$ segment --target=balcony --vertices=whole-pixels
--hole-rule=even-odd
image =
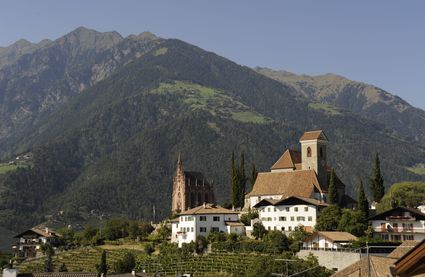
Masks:
[[[414,228],[410,228],[404,227],[406,228],[400,227],[391,228],[389,227],[382,228],[384,227],[376,227],[375,229],[374,227],[374,232],[379,233],[425,233],[425,228],[420,228],[418,227]]]

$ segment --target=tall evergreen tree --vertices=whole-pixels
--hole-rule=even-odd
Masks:
[[[236,207],[243,207],[245,198],[246,186],[247,178],[245,172],[245,156],[244,152],[242,152],[241,157],[238,178],[239,185],[238,183],[238,206]]]
[[[107,274],[108,269],[106,257],[106,252],[104,249],[101,256],[100,264],[98,264],[97,263],[96,268],[99,274],[102,274],[104,276],[108,275]]]
[[[370,187],[372,192],[373,200],[374,201],[379,203],[385,193],[384,182],[383,178],[381,174],[380,163],[380,161],[378,153],[376,153],[375,158],[375,160],[372,175],[370,181]]]
[[[335,174],[334,170],[332,169],[330,176],[328,190],[328,203],[334,205],[338,205],[338,197],[336,185]]]
[[[252,189],[255,183],[258,173],[258,171],[254,163],[252,163],[251,174],[250,179],[251,185],[251,189]]]
[[[362,180],[361,179],[359,185],[358,189],[357,202],[357,207],[358,211],[362,212],[362,213],[365,218],[365,219],[367,223],[367,219],[369,216],[369,204],[365,194],[364,188]]]
[[[232,203],[233,207],[237,207],[238,203],[238,194],[239,190],[238,183],[238,170],[236,166],[235,159],[234,151],[232,151],[231,164],[231,179],[232,199]]]

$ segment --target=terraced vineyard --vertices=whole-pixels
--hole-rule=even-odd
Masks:
[[[83,248],[62,252],[54,256],[53,259],[54,270],[57,271],[61,264],[64,263],[70,272],[96,272],[96,266],[100,261],[101,254],[103,250],[101,248],[93,247]],[[19,267],[19,272],[42,272],[43,270],[44,258],[39,258],[41,259],[31,260],[31,261],[22,263]],[[112,270],[112,264],[122,258],[125,253],[129,251],[133,253],[138,256],[143,253],[139,251],[127,250],[119,250],[107,251],[107,260],[110,270]]]
[[[285,265],[283,261],[275,260],[288,258],[290,254],[274,255],[247,254],[217,253],[212,253],[207,255],[199,256],[185,255],[187,256],[173,255],[156,255],[148,256],[144,252],[132,250],[131,251],[136,257],[136,272],[144,271],[150,273],[160,272],[162,274],[168,276],[175,276],[176,273],[200,273],[204,276],[255,276],[255,271],[262,270],[266,270],[277,273],[282,272]],[[54,268],[55,272],[63,262],[70,272],[95,272],[96,266],[100,260],[102,249],[97,247],[91,247],[59,253],[53,257]],[[20,272],[43,272],[43,267],[44,259],[40,259],[22,263],[19,268]],[[131,250],[120,249],[107,251],[107,260],[109,268],[109,273],[113,273],[113,263],[122,258],[125,253]],[[290,265],[290,272],[299,272],[313,265],[301,261],[295,265]]]

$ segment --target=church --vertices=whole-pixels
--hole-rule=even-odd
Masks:
[[[292,196],[312,199],[321,203],[327,203],[328,185],[330,173],[332,169],[328,164],[327,160],[328,154],[327,147],[328,139],[325,133],[321,130],[305,132],[299,140],[301,147],[301,151],[287,149],[283,154],[275,163],[271,168],[271,172],[262,172],[258,174],[256,181],[251,192],[248,193],[245,198],[245,209],[252,208],[263,199],[268,199],[281,200]],[[335,175],[338,197],[338,201],[342,204],[353,204],[354,200],[345,194],[345,184]]]
[[[175,176],[173,181],[172,202],[172,214],[176,214],[194,208],[203,204],[204,203],[213,203],[215,202],[213,190],[212,186],[201,172],[189,171],[184,171],[183,164],[179,153],[177,164]]]

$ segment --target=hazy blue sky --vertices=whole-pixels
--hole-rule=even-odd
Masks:
[[[251,66],[265,66],[305,74],[315,75],[327,73],[334,73],[378,86],[405,99],[415,106],[425,108],[425,92],[424,88],[425,70],[425,1],[420,0],[414,1],[339,1],[236,1],[232,0],[196,1],[135,1],[81,0],[63,1],[59,0],[43,1],[35,1],[3,0],[0,6],[0,46],[6,46],[21,38],[36,42],[46,38],[55,39],[71,31],[80,25],[101,31],[116,30],[124,36],[149,31],[166,38],[178,38],[219,54],[241,64]]]

